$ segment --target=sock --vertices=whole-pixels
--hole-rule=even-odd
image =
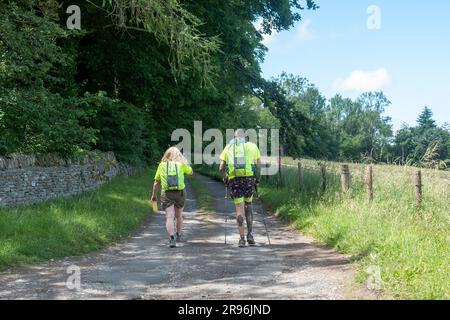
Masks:
[[[173,235],[171,235],[170,238],[172,240],[174,240],[175,239]]]

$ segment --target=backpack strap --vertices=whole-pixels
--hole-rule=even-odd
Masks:
[[[234,139],[233,144],[233,157],[234,173],[236,177],[236,159],[237,161],[236,152],[236,140],[238,139]],[[244,162],[245,160],[244,167],[244,177],[246,174],[246,166],[247,162],[246,155],[246,148],[245,143],[243,143],[244,153]]]
[[[169,174],[169,161],[167,161],[166,164],[166,173],[168,177]],[[178,167],[176,163],[174,162],[175,167],[176,171],[176,176],[178,176]]]

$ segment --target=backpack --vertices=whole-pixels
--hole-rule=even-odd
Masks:
[[[242,145],[243,150],[243,154],[237,155],[236,148],[237,144],[235,140],[233,143],[232,149],[233,155],[233,161],[232,165],[234,174],[237,177],[242,177],[247,175],[247,163],[246,146],[244,142],[238,146]]]
[[[166,164],[167,183],[167,185],[168,190],[178,190],[179,186],[178,167],[179,166],[175,163],[174,162],[175,168],[175,175],[173,175],[169,174],[169,161],[167,161]]]

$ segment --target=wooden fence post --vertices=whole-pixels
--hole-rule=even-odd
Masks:
[[[300,190],[303,189],[304,181],[304,179],[302,167],[301,163],[299,161],[298,166],[298,170],[299,184],[299,188]]]
[[[368,196],[369,202],[372,202],[373,200],[373,170],[372,166],[368,166],[366,170],[366,177]]]
[[[350,187],[350,175],[349,166],[347,165],[341,165],[341,184],[342,190],[345,194],[346,193],[349,191]]]
[[[278,161],[278,187],[282,187],[283,183],[282,178],[282,165],[281,156],[279,156]]]
[[[322,187],[323,191],[326,191],[327,184],[326,173],[326,167],[325,165],[321,165],[322,182]]]
[[[422,200],[422,175],[421,170],[418,170],[416,173],[415,183],[416,189],[416,200],[417,212],[419,212],[421,208]]]
[[[268,183],[268,176],[269,175],[265,174],[263,176],[262,172],[264,171],[266,173],[267,167],[267,163],[261,163],[261,174],[260,173],[261,179],[261,180],[266,186]],[[264,168],[264,170],[263,170],[262,169]]]

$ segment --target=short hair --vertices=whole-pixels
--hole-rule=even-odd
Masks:
[[[236,130],[235,133],[235,137],[241,138],[245,138],[246,134],[245,129],[240,128]]]

